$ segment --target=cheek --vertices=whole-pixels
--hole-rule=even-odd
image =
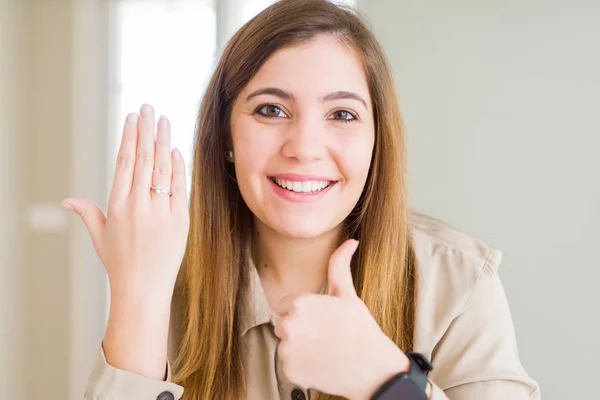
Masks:
[[[240,121],[236,124],[232,134],[236,175],[238,180],[239,187],[246,187],[253,186],[261,182],[252,182],[260,178],[266,170],[267,162],[277,151],[277,143],[272,135],[265,131],[264,127],[261,129],[260,125],[249,121]]]
[[[233,146],[236,153],[240,153],[243,156],[252,156],[271,154],[273,150],[277,145],[276,139],[282,135],[276,128],[263,125],[257,122],[252,116],[246,115],[241,115],[232,127],[232,134]]]
[[[364,184],[368,175],[371,162],[374,143],[374,137],[372,133],[352,138],[343,143],[337,155],[337,162],[344,178],[354,184]]]

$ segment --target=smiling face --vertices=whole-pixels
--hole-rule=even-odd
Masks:
[[[369,170],[374,143],[374,123],[370,96],[364,71],[359,57],[351,48],[332,36],[322,35],[307,42],[280,50],[270,57],[237,97],[232,110],[231,127],[237,181],[241,194],[257,221],[280,234],[290,237],[311,238],[338,229],[357,203],[365,185]]]

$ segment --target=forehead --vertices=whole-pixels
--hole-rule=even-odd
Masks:
[[[267,60],[248,84],[243,92],[249,92],[261,87],[277,87],[290,92],[298,99],[307,99],[321,96],[324,94],[342,90],[353,91],[368,99],[369,95],[368,86],[361,59],[353,48],[330,35],[320,35],[311,40],[277,51]]]

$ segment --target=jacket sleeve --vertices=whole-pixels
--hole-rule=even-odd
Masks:
[[[171,366],[167,361],[167,377],[166,381],[160,381],[115,368],[107,363],[103,349],[101,347],[95,364],[89,378],[84,398],[84,400],[120,400],[143,399],[171,399],[180,400],[183,394],[183,387],[170,382],[171,378]]]
[[[452,322],[437,346],[432,356],[434,370],[430,376],[433,385],[432,400],[506,400],[541,400],[540,391],[536,382],[528,376],[519,359],[514,328],[506,296],[497,271],[499,260],[494,260],[492,255],[486,262],[470,296],[462,310]]]

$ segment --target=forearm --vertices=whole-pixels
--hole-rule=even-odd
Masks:
[[[116,296],[112,298],[108,323],[103,344],[107,362],[114,367],[120,369],[158,380],[164,380],[166,370],[168,331],[170,315],[170,301],[150,301],[146,298],[137,300],[130,297]]]

